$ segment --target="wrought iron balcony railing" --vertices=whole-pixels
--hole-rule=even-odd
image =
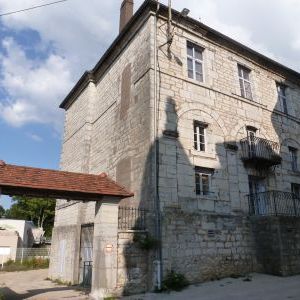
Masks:
[[[258,193],[247,195],[248,199],[249,209],[249,215],[274,216],[289,216],[300,217],[300,197],[294,194],[289,192],[275,191],[266,191],[268,192]]]
[[[144,209],[132,207],[119,207],[118,220],[118,228],[121,230],[146,230],[146,223],[147,215],[148,211]]]
[[[280,164],[282,160],[280,154],[280,147],[278,143],[264,139],[256,137],[251,139],[245,138],[240,141],[241,145],[242,153],[241,158],[244,162],[253,164],[254,166],[259,168],[262,167],[268,167]]]

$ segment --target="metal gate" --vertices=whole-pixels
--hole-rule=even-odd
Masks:
[[[79,271],[79,283],[83,285],[85,287],[91,287],[92,271],[93,247],[93,245],[94,224],[88,224],[86,225],[82,225],[81,230],[80,254]]]

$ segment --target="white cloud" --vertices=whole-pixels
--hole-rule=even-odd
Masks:
[[[39,136],[39,135],[32,133],[27,133],[27,136],[34,141],[38,142],[42,142],[43,141],[42,137]]]
[[[68,63],[69,62],[57,55],[51,54],[45,61],[33,60],[27,58],[24,52],[15,42],[11,37],[3,41],[2,44],[6,51],[7,55],[0,55],[0,63],[2,67],[2,76],[0,79],[0,85],[4,87],[9,96],[4,103],[0,104],[1,109],[0,114],[5,121],[13,126],[19,127],[27,123],[34,122],[47,124],[51,124],[57,129],[61,126],[62,115],[57,108],[66,91],[71,88],[72,84]]]
[[[296,70],[300,71],[300,57],[298,49],[300,38],[300,17],[300,0],[254,0],[250,1],[230,0],[188,0],[184,1],[178,0],[173,0],[174,4],[179,11],[183,7],[188,7],[191,11],[191,16],[197,19],[201,16],[201,21],[223,33],[268,56]]]
[[[4,75],[0,83],[8,93],[8,99],[1,104],[2,116],[6,121],[15,126],[21,126],[29,122],[50,123],[57,127],[61,119],[60,111],[57,107],[72,86],[85,70],[92,68],[112,41],[117,36],[121,0],[102,1],[96,0],[70,0],[70,1],[32,11],[4,17],[0,19],[8,30],[20,31],[26,29],[38,31],[42,41],[36,45],[37,50],[47,49],[50,44],[52,50],[44,60],[32,60],[25,55],[24,48],[11,39],[3,40],[4,47],[9,50],[6,55],[1,56],[0,72]],[[300,70],[299,50],[300,46],[300,0],[259,0],[247,1],[233,0],[173,0],[173,7],[180,11],[184,7],[188,7],[191,11],[191,16],[233,38],[295,69]],[[37,5],[36,0],[0,0],[0,11],[5,12]],[[136,8],[142,4],[143,0],[135,0]],[[49,2],[40,0],[38,4]],[[166,4],[167,0],[161,1]]]

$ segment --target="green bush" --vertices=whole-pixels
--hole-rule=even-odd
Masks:
[[[4,263],[4,266],[10,266],[16,263],[15,262],[15,261],[11,259],[10,259]]]
[[[133,240],[136,244],[137,242],[138,247],[143,250],[149,250],[158,248],[160,243],[159,240],[156,239],[148,235],[143,237],[143,236],[136,234],[138,235],[135,235]]]
[[[169,272],[168,273],[163,281],[163,290],[169,290],[180,291],[189,285],[189,283],[188,281],[183,274],[181,274],[177,273],[172,270]]]

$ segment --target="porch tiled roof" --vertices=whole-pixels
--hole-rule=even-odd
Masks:
[[[134,195],[111,179],[104,173],[97,175],[70,172],[46,169],[19,166],[7,164],[3,161],[0,161],[0,186],[3,194],[14,195],[23,195],[39,197],[55,197],[65,199],[97,200],[104,196],[112,196],[122,198],[134,196]]]

